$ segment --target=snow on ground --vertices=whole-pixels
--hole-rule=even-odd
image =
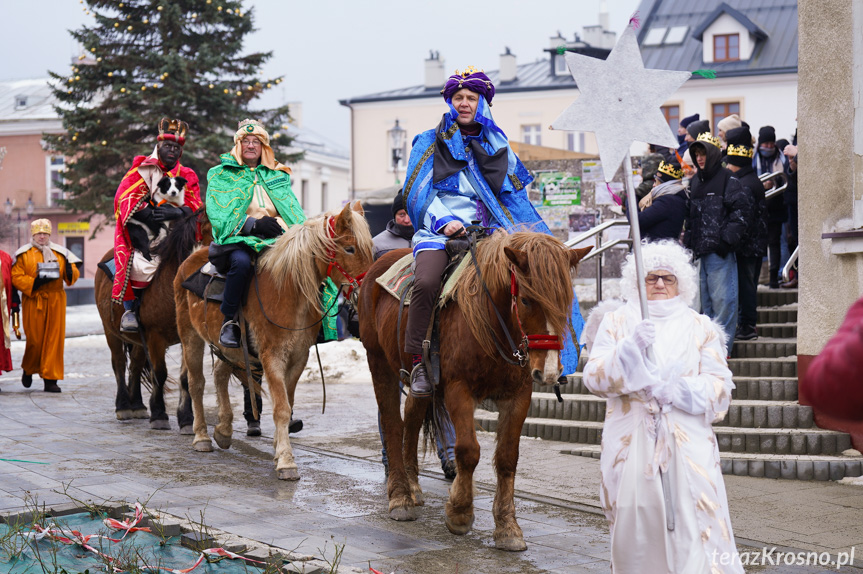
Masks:
[[[325,378],[327,382],[335,381],[357,383],[368,383],[372,381],[366,358],[366,352],[361,342],[357,339],[348,339],[340,342],[334,342],[318,345]],[[314,347],[311,347],[309,355],[309,360],[300,378],[299,383],[320,382],[320,371]]]

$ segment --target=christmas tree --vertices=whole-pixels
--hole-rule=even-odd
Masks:
[[[55,94],[65,133],[44,136],[51,150],[67,157],[64,178],[65,206],[77,212],[113,215],[113,200],[118,184],[136,155],[150,155],[158,134],[157,125],[161,117],[178,118],[190,124],[181,163],[196,170],[204,193],[207,170],[219,162],[218,156],[232,148],[232,136],[240,119],[254,118],[262,122],[273,136],[271,142],[281,162],[299,159],[284,154],[289,138],[277,132],[288,121],[288,106],[264,110],[251,109],[251,104],[264,91],[282,82],[282,78],[261,79],[261,68],[273,52],[242,54],[244,38],[253,30],[253,9],[244,10],[241,0],[86,0],[84,10],[95,18],[95,24],[70,32],[85,50],[67,76],[51,72]]]

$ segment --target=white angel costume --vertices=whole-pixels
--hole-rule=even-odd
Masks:
[[[656,325],[653,349],[656,365],[647,359],[633,334],[642,318],[634,283],[635,267],[631,260],[626,264],[621,288],[628,302],[603,317],[583,373],[585,385],[595,394],[607,399],[607,411],[603,431],[601,462],[602,477],[600,499],[608,521],[611,537],[612,567],[614,574],[686,574],[743,573],[732,531],[717,442],[711,424],[725,416],[734,386],[725,358],[724,334],[709,318],[690,309],[687,304],[694,297],[695,271],[689,263],[687,252],[677,244],[666,242],[644,246],[645,271],[668,270],[678,278],[680,295],[671,299],[648,301],[650,319]],[[675,529],[668,531],[660,468],[670,482]]]

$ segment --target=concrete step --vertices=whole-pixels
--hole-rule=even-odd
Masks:
[[[797,325],[793,323],[777,323],[775,324],[760,324],[756,327],[759,337],[758,341],[762,338],[791,338],[796,340],[797,334]]]
[[[803,406],[793,401],[734,400],[730,406],[727,415],[717,426],[724,426],[746,428],[767,428],[808,429],[814,426],[812,409],[808,406]],[[533,392],[531,403],[527,416],[531,418],[597,422],[604,422],[606,414],[606,400],[592,395],[562,395],[563,401],[559,402],[553,393]],[[496,404],[490,400],[485,400],[479,407],[490,412],[497,412]]]
[[[824,455],[836,455],[852,447],[850,435],[816,428],[801,429],[787,428],[748,428],[725,426],[714,426],[720,452],[742,452],[767,454]],[[603,422],[549,419],[529,417],[525,420],[521,435],[565,442],[575,442],[591,444],[601,444]],[[475,419],[483,430],[497,432],[497,413],[478,409],[475,414]]]
[[[796,303],[782,306],[772,307],[766,307],[758,308],[757,313],[757,325],[769,323],[769,324],[780,323],[797,323],[797,318],[798,306]]]
[[[782,479],[815,480],[823,481],[830,480],[840,480],[846,477],[856,477],[863,476],[863,457],[853,456],[797,455],[770,455],[726,452],[720,454],[720,463],[723,474]],[[574,444],[561,453],[599,459],[601,451],[600,445],[584,444]]]
[[[774,377],[797,378],[797,360],[795,356],[780,358],[733,358],[728,360],[728,365],[734,378],[741,377]]]
[[[796,356],[797,352],[797,346],[796,339],[790,338],[777,339],[777,338],[760,337],[756,340],[744,341],[739,340],[734,342],[731,356],[735,358],[772,358]]]
[[[796,401],[798,397],[797,379],[789,377],[734,377],[735,388],[732,392],[732,399],[771,401]],[[569,383],[561,386],[561,395],[590,395],[590,391],[584,386],[581,373],[576,373],[567,377]],[[543,385],[534,384],[533,390],[535,395],[538,392],[549,392],[550,387]]]
[[[798,289],[770,289],[765,286],[759,286],[757,293],[757,305],[760,307],[770,307],[779,306],[797,303],[799,294]]]

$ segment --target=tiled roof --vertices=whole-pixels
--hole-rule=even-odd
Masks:
[[[706,67],[716,70],[719,76],[738,76],[785,73],[796,73],[798,65],[797,0],[698,0],[642,0],[638,12],[641,18],[640,43],[645,66],[649,68],[692,71]],[[728,12],[752,32],[757,41],[751,59],[744,61],[705,64],[702,60],[702,42],[692,36],[694,32],[715,20],[723,11]],[[514,82],[498,83],[498,70],[486,72],[495,85],[497,93],[576,88],[572,75],[552,75],[549,58],[517,66],[517,78]],[[438,97],[440,88],[425,88],[422,84],[408,87],[339,100],[342,105],[380,101]],[[688,28],[682,43],[672,45],[644,46],[643,41],[650,28],[670,27],[683,26]]]

